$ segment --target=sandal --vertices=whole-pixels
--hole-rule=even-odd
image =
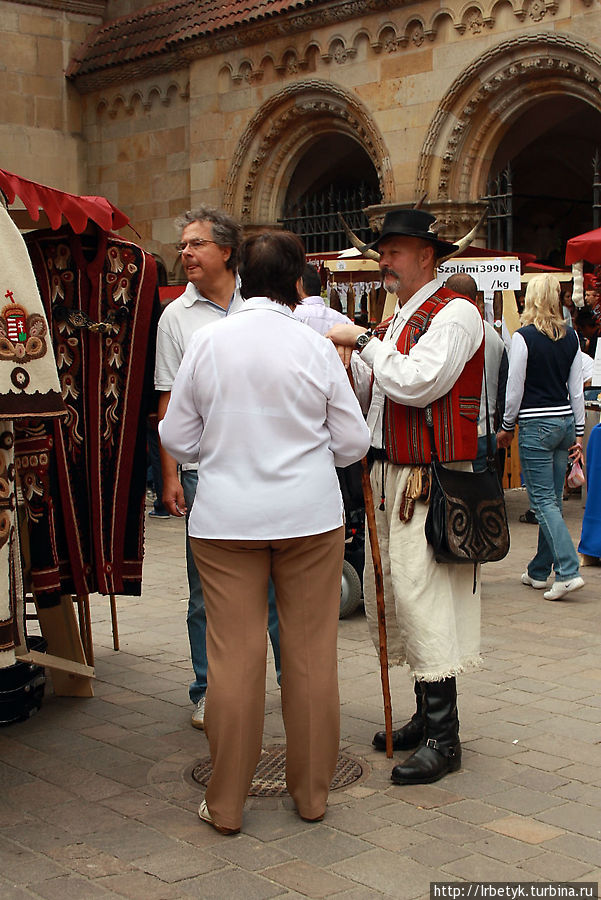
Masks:
[[[535,514],[532,509],[528,509],[525,513],[519,516],[519,520],[521,523],[532,524],[538,524]]]

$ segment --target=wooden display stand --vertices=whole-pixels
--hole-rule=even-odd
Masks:
[[[47,643],[47,652],[42,653],[30,650],[23,654],[18,654],[18,659],[32,662],[51,670],[54,693],[58,696],[90,697],[94,695],[92,680],[95,676],[93,662],[87,658],[71,595],[62,595],[59,605],[47,608],[41,607],[34,596],[30,598],[34,602],[41,633]]]

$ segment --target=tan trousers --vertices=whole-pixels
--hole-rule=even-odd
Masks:
[[[287,749],[286,784],[301,816],[310,819],[323,816],[338,754],[340,716],[337,673],[337,636],[344,543],[344,528],[306,537],[269,541],[189,539],[203,585],[207,622],[208,689],[206,694],[205,723],[213,767],[205,798],[214,822],[229,828],[240,828],[243,808],[261,752],[264,717],[268,610],[267,595],[269,574],[274,582],[279,621],[282,676],[281,695]]]

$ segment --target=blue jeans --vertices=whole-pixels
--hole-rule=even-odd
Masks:
[[[539,524],[537,552],[528,565],[528,574],[535,580],[546,580],[553,566],[557,581],[567,581],[578,575],[579,561],[574,545],[562,515],[562,497],[568,457],[568,450],[575,442],[574,417],[570,415],[529,419],[519,422],[519,448],[521,467],[531,507],[534,511]]]
[[[192,702],[196,703],[205,694],[207,686],[206,616],[203,592],[200,578],[194,560],[186,531],[186,556],[187,572],[190,595],[188,604],[187,623],[192,664],[196,679],[189,685],[189,695]],[[280,683],[281,675],[279,636],[279,626],[274,585],[270,577],[268,588],[268,630],[273,650],[278,683]],[[197,470],[182,470],[181,479],[188,519],[196,495],[197,479]]]

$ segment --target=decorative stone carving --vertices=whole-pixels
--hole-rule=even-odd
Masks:
[[[392,175],[389,158],[378,130],[367,111],[356,97],[337,86],[320,80],[308,80],[299,84],[292,85],[270,98],[257,112],[243,133],[231,164],[225,187],[223,204],[225,209],[233,211],[239,184],[243,183],[241,203],[243,223],[253,217],[254,199],[257,193],[259,179],[263,188],[262,195],[269,196],[268,183],[273,183],[286,147],[299,147],[299,134],[311,135],[319,124],[331,122],[333,130],[351,135],[359,141],[372,161],[377,173],[383,198],[394,196]],[[254,217],[260,220],[262,214],[255,211]],[[268,122],[270,126],[261,134]]]
[[[378,54],[383,49],[388,53],[396,53],[407,47],[421,47],[425,37],[432,41],[436,40],[440,10],[439,4],[420,6],[420,14],[429,9],[430,19],[417,21],[415,14],[403,15],[406,5],[394,0],[350,0],[344,3],[328,5],[317,9],[288,12],[259,23],[243,23],[230,31],[201,35],[190,41],[178,41],[178,50],[168,50],[126,63],[117,62],[99,70],[73,76],[77,87],[82,93],[100,89],[108,84],[126,83],[189,66],[195,60],[218,55],[233,56],[253,47],[261,48],[280,39],[285,25],[286,34],[299,45],[295,48],[296,68],[287,55],[291,49],[286,50],[283,59],[273,61],[275,70],[281,78],[295,74],[305,66],[298,60],[306,60],[310,48],[315,46],[315,32],[330,25],[337,29],[340,23],[370,16],[374,11],[390,9],[398,20],[383,26],[373,23],[377,33],[370,33],[369,25],[362,30],[373,53]],[[472,5],[465,11],[445,7],[444,14],[450,16],[454,27],[461,34],[478,35],[495,25],[496,7],[491,1],[486,11],[478,5]],[[559,0],[510,0],[514,15],[521,22],[528,16],[534,23],[557,11]],[[330,32],[317,50],[323,61],[344,64],[356,55],[356,48]],[[262,58],[252,61],[253,81],[260,79]],[[249,79],[239,72],[231,76],[235,85]],[[590,6],[593,0],[580,0],[585,5]],[[79,0],[79,2],[98,2],[98,0]]]
[[[524,82],[531,88],[533,79],[556,78],[558,94],[569,87],[572,94],[591,102],[595,94],[597,106],[601,83],[601,57],[591,46],[560,33],[546,32],[542,34],[532,34],[505,41],[485,53],[463,71],[443,98],[431,123],[421,152],[416,185],[418,194],[426,192],[443,200],[448,200],[451,183],[455,183],[465,198],[474,188],[473,169],[477,161],[479,148],[496,120],[511,106],[516,104],[520,92],[512,89]],[[433,163],[437,159],[440,163],[436,185],[432,185]],[[447,132],[450,114],[459,121]],[[459,181],[450,177],[459,166],[461,174]],[[477,129],[469,123],[477,119]],[[523,100],[529,103],[530,92]]]
[[[96,113],[99,118],[106,113],[113,119],[117,117],[120,112],[130,116],[135,114],[138,105],[146,112],[152,109],[155,104],[159,103],[164,106],[169,106],[176,97],[185,102],[189,99],[189,82],[181,83],[171,80],[163,85],[153,83],[141,88],[138,84],[127,97],[121,92],[116,92],[111,96],[104,96],[99,99],[96,105]]]

